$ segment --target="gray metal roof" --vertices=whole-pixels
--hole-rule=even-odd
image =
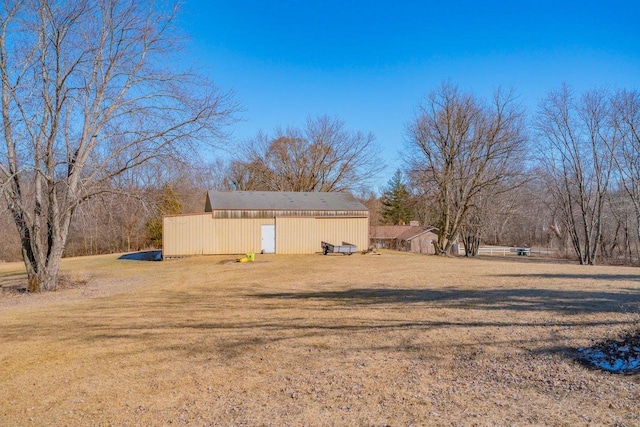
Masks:
[[[345,211],[367,211],[368,209],[354,197],[348,193],[332,192],[281,192],[259,191],[231,191],[227,192],[209,191],[207,197],[206,211],[215,210],[290,210]]]

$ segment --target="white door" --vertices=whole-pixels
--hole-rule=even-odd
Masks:
[[[275,225],[261,225],[261,249],[262,253],[275,253]]]

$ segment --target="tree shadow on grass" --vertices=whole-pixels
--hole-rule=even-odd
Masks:
[[[578,274],[556,273],[538,273],[534,274],[501,274],[495,275],[496,277],[519,278],[524,278],[555,279],[582,280],[596,280],[608,282],[623,281],[635,281],[640,282],[640,274]]]
[[[6,281],[17,280],[21,280],[25,279],[26,281],[26,272],[17,270],[18,271],[0,272],[0,285],[5,283]]]
[[[165,351],[173,349],[196,354],[214,351],[224,353],[230,358],[271,343],[286,341],[298,342],[295,346],[309,346],[311,338],[317,338],[319,343],[342,337],[346,339],[345,349],[357,351],[372,343],[360,344],[354,335],[375,333],[388,337],[407,332],[412,335],[442,330],[460,331],[465,335],[469,330],[528,328],[541,331],[520,337],[506,334],[498,339],[479,336],[479,340],[469,345],[511,345],[548,348],[565,342],[565,338],[549,332],[549,328],[576,328],[621,327],[634,323],[628,317],[640,307],[640,289],[609,291],[568,291],[530,288],[475,290],[450,288],[442,289],[393,289],[381,284],[373,288],[300,292],[257,293],[244,289],[237,296],[217,297],[209,287],[191,288],[190,292],[167,290],[139,299],[120,298],[95,300],[89,307],[83,305],[57,314],[53,322],[39,323],[37,327],[27,322],[4,327],[0,343],[26,341],[53,336],[59,341],[91,343],[97,347],[113,345],[117,343],[137,344],[139,349],[150,348]],[[389,317],[388,310],[440,309],[507,311],[495,319],[474,314],[469,318],[430,318],[426,315],[408,320],[399,312]],[[383,340],[368,349],[379,351],[399,350],[412,352],[411,343],[401,345]],[[518,317],[517,311],[540,311],[536,319]],[[605,319],[573,317],[573,314],[605,313]],[[234,315],[237,308],[239,314],[245,305],[252,307],[248,318]],[[567,317],[545,316],[545,313],[560,313]],[[214,314],[219,310],[230,314],[221,317]],[[467,345],[463,339],[457,345]],[[212,347],[210,339],[217,343]]]
[[[20,292],[25,292],[27,283],[27,276],[25,271],[12,271],[10,272],[6,272],[0,273],[0,287],[3,291],[0,291],[0,296],[5,293],[4,290],[14,290]]]
[[[592,313],[625,313],[637,311],[640,306],[640,289],[629,289],[625,292],[589,291],[568,291],[544,289],[500,289],[478,290],[443,289],[392,289],[382,287],[378,288],[351,289],[342,291],[293,292],[254,294],[253,298],[269,300],[313,300],[332,301],[337,304],[347,304],[356,306],[386,304],[423,304],[443,308],[524,311],[553,311],[565,314]]]
[[[267,305],[255,304],[251,318],[246,319],[239,316],[229,316],[199,319],[197,315],[210,305],[202,296],[169,304],[162,302],[139,305],[132,301],[103,301],[92,306],[91,313],[69,311],[59,315],[54,323],[35,326],[29,323],[4,326],[0,346],[15,345],[21,342],[46,342],[54,336],[56,344],[65,343],[72,348],[79,345],[112,352],[112,358],[137,357],[138,353],[155,352],[165,358],[187,357],[194,361],[211,359],[212,354],[232,365],[236,359],[248,355],[269,354],[271,345],[280,345],[293,351],[318,348],[327,353],[356,354],[368,351],[380,354],[402,353],[408,357],[428,357],[432,360],[448,358],[456,352],[467,352],[483,346],[534,349],[559,348],[566,345],[568,339],[551,331],[560,328],[570,328],[584,331],[579,335],[584,340],[587,330],[617,329],[629,325],[631,321],[625,318],[593,319],[573,318],[553,319],[521,320],[515,315],[492,318],[452,319],[431,318],[403,320],[401,314],[390,317],[381,309],[378,315],[352,316],[352,308],[334,307],[335,316],[314,316],[313,312],[306,317],[286,311],[275,312]],[[433,342],[419,338],[447,334],[450,338]],[[507,332],[515,329],[526,333],[511,335]],[[277,305],[281,308],[291,305],[289,300]],[[140,317],[140,310],[149,310],[144,316]],[[494,334],[485,334],[486,330],[496,330]],[[566,357],[572,358],[575,353],[567,353]],[[322,306],[310,311],[325,310]]]

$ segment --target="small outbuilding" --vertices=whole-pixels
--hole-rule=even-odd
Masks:
[[[371,244],[378,248],[395,249],[410,252],[429,254],[435,254],[435,249],[432,242],[438,238],[437,231],[434,227],[424,227],[413,225],[394,225],[392,226],[372,226],[370,229],[370,236]]]
[[[226,192],[208,191],[204,213],[164,216],[163,221],[163,257],[198,255],[259,253],[298,254],[316,253],[322,250],[321,241],[339,245],[344,242],[356,245],[358,250],[367,250],[369,241],[369,210],[349,193],[310,192],[230,191]]]

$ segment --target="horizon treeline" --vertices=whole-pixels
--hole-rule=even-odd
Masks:
[[[144,250],[161,246],[161,215],[202,212],[207,190],[349,191],[369,207],[371,225],[406,223],[413,220],[439,229],[437,253],[447,253],[452,241],[463,241],[469,257],[477,254],[479,245],[527,245],[555,249],[557,253],[585,264],[604,262],[638,264],[640,243],[640,93],[636,90],[595,90],[576,93],[566,85],[549,92],[536,111],[524,111],[513,91],[496,91],[491,99],[483,99],[445,82],[420,99],[416,113],[404,130],[403,162],[389,182],[379,182],[385,167],[375,136],[365,130],[351,130],[343,120],[327,116],[311,117],[299,127],[276,128],[237,145],[228,160],[205,161],[195,156],[162,156],[101,183],[102,189],[77,208],[71,221],[64,257]],[[21,243],[12,215],[5,204],[0,212],[0,225],[5,232],[0,244],[0,261],[21,260]]]

